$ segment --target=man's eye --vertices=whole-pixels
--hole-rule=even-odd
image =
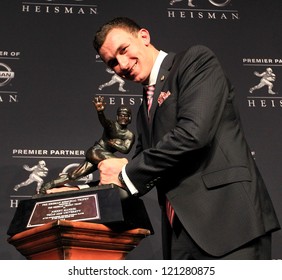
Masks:
[[[108,61],[107,65],[111,68],[113,68],[118,65],[118,61],[115,59]]]
[[[120,52],[122,54],[124,54],[126,52],[127,48],[127,46],[123,48],[122,48]]]

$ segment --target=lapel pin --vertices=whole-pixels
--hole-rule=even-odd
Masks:
[[[160,80],[163,81],[165,78],[165,76],[163,75]]]

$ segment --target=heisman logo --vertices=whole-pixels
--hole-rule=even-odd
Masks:
[[[31,167],[30,167],[27,165],[23,165],[23,167],[26,171],[30,172],[28,179],[18,184],[14,187],[14,191],[18,191],[18,189],[31,184],[35,181],[37,185],[36,192],[38,194],[41,187],[44,182],[45,181],[41,178],[43,177],[46,177],[48,173],[48,168],[46,167],[46,163],[44,160],[40,160],[37,164]]]
[[[124,88],[125,81],[112,70],[113,69],[107,68],[106,71],[107,72],[112,75],[111,79],[107,82],[103,83],[104,84],[99,85],[98,89],[101,91],[104,87],[108,87],[113,85],[117,83],[118,85],[118,90],[121,92],[125,92],[129,91],[125,89]]]
[[[268,67],[264,72],[260,73],[256,71],[255,70],[254,75],[261,78],[258,84],[250,88],[248,92],[253,93],[253,91],[260,89],[266,86],[268,89],[268,93],[271,94],[275,94],[278,92],[275,92],[271,89],[273,89],[273,81],[274,83],[276,79],[276,75],[273,72],[272,68]]]
[[[3,63],[0,63],[0,87],[4,86],[10,82],[15,76],[15,74],[9,66]],[[2,67],[2,71],[1,69]]]
[[[227,5],[232,1],[230,0],[208,0],[211,4],[217,7],[223,7]],[[168,3],[171,5],[173,5],[178,2],[182,2],[184,0],[172,0]],[[188,6],[191,7],[195,7],[197,6],[193,4],[193,2],[195,0],[187,0],[188,2]]]

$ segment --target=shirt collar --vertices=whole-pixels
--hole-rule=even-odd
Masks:
[[[167,53],[161,50],[160,51],[157,57],[150,74],[149,81],[148,85],[155,85],[157,81],[157,77],[159,72],[160,67],[163,61],[167,54]]]

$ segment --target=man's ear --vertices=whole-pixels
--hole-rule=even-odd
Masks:
[[[146,46],[148,46],[150,43],[150,34],[148,30],[143,28],[139,30],[139,34],[140,38],[141,38]]]

